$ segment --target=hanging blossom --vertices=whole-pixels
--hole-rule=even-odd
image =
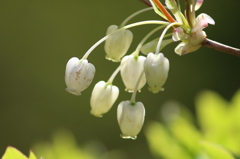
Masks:
[[[167,8],[164,7],[159,0],[150,0],[150,3],[146,2],[151,7],[140,10],[126,18],[120,25],[112,25],[108,27],[106,36],[98,41],[85,53],[81,59],[74,57],[69,60],[66,67],[65,76],[65,81],[67,86],[66,91],[75,95],[80,95],[91,83],[95,74],[95,66],[87,61],[88,57],[96,47],[105,41],[105,47],[106,59],[115,62],[120,62],[119,66],[113,73],[107,81],[103,80],[96,83],[93,89],[90,100],[91,114],[97,117],[101,117],[109,111],[111,110],[119,95],[119,89],[113,82],[117,74],[120,72],[123,83],[125,86],[125,91],[131,93],[131,99],[119,103],[117,110],[117,119],[121,132],[121,137],[127,139],[136,139],[141,130],[142,129],[145,117],[145,108],[143,103],[139,101],[136,102],[136,96],[145,85],[147,83],[150,92],[157,93],[164,90],[163,87],[167,81],[170,64],[166,54],[161,51],[171,43],[177,41],[182,41],[175,49],[175,52],[180,55],[195,51],[200,48],[203,41],[206,37],[206,33],[202,30],[208,26],[208,24],[214,24],[214,21],[211,17],[204,13],[200,14],[196,19],[195,14],[195,10],[199,9],[202,4],[203,0],[185,0],[186,4],[185,16],[181,11],[179,2],[172,0],[166,0],[165,3]],[[134,51],[130,54],[127,53],[133,39],[133,35],[129,28],[148,24],[154,24],[158,26],[149,32],[139,43]],[[129,20],[143,12],[153,10],[164,20],[150,20],[127,24]],[[146,42],[152,35],[162,29],[163,29],[160,35],[149,42]],[[167,11],[169,10],[172,14],[172,15]],[[143,53],[142,56],[138,54]]]

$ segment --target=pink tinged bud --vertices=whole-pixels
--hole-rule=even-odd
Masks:
[[[118,123],[122,132],[121,137],[125,139],[136,139],[137,137],[137,136],[141,130],[144,122],[145,114],[145,110],[144,106],[141,102],[133,103],[129,102],[131,101],[123,101],[118,105],[117,112],[117,117]]]
[[[66,91],[75,95],[81,95],[81,92],[87,88],[91,83],[93,79],[95,72],[95,66],[90,63],[88,63],[88,60],[84,59],[79,60],[77,57],[72,57],[68,62],[66,66],[65,77],[65,82],[67,86]]]
[[[176,41],[182,40],[181,39],[184,34],[183,29],[181,27],[177,27],[179,28],[174,29],[173,36],[172,34],[172,38],[175,42]]]
[[[199,15],[198,16],[196,19],[196,23],[193,28],[192,31],[192,33],[199,31],[207,27],[209,25],[207,24],[215,25],[215,21],[208,15],[204,13],[203,13]]]
[[[130,30],[123,30],[118,32],[117,32],[111,35],[110,36],[105,42],[105,46],[106,58],[113,61],[117,62],[121,60],[121,58],[125,55],[131,44],[133,38],[133,34],[132,33]],[[107,35],[112,33],[118,30],[118,26],[114,25],[111,25],[107,30]]]
[[[176,53],[181,56],[182,55],[192,52],[193,52],[199,49],[201,47],[200,43],[199,45],[191,45],[188,41],[188,43],[181,42],[175,49],[175,53]]]
[[[126,91],[133,92],[137,82],[144,68],[143,69],[144,62],[146,58],[147,57],[142,56],[128,55],[123,58],[121,62],[121,76],[124,84],[126,88]],[[146,84],[146,80],[145,73],[142,77],[140,82],[138,86],[138,90],[139,90]]]
[[[98,117],[102,117],[103,114],[108,112],[113,105],[116,100],[117,99],[119,94],[119,90],[118,87],[115,86],[107,83],[103,81],[99,81],[95,86],[92,92],[91,98],[90,101],[91,108],[92,108],[90,113],[95,116]]]
[[[190,45],[194,45],[192,46],[196,45],[199,45],[204,41],[205,37],[205,35],[201,29],[200,31],[194,32],[190,35],[189,41]]]
[[[197,0],[195,7],[195,11],[196,11],[202,6],[203,0]]]
[[[161,53],[157,54],[149,53],[144,63],[144,69],[148,85],[149,85],[149,90],[154,93],[157,93],[164,90],[162,87],[165,83],[168,76],[169,66],[169,60]]]

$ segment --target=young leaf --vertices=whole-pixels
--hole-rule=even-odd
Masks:
[[[224,135],[227,130],[228,132],[229,120],[229,112],[227,108],[228,102],[224,100],[221,96],[214,92],[210,91],[205,91],[199,95],[196,101],[197,113],[198,119],[202,128],[204,135],[205,136],[209,139],[211,138],[212,141],[219,141]]]
[[[178,144],[178,141],[174,140],[174,139],[169,133],[167,129],[159,123],[155,122],[151,122],[147,127],[145,132],[150,149],[154,156],[155,155],[157,157],[161,157],[167,159],[192,159],[191,155],[182,147]]]
[[[208,154],[211,159],[235,159],[233,155],[228,151],[224,148],[219,145],[209,142],[205,141],[201,141],[200,144],[200,145],[204,151]]]
[[[37,158],[33,152],[31,150],[30,152],[29,159],[37,159]]]
[[[16,148],[9,146],[8,146],[2,158],[3,159],[29,159],[27,157],[18,150]]]
[[[179,116],[179,118],[170,124],[169,127],[175,138],[177,140],[194,156],[199,153],[199,145],[197,144],[201,138],[201,135],[195,127],[195,126],[186,120],[187,119],[181,118]]]

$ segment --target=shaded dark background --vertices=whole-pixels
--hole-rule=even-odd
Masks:
[[[0,110],[0,157],[8,145],[12,145],[27,154],[33,143],[44,140],[50,140],[53,132],[61,128],[69,129],[76,137],[77,141],[80,145],[91,140],[97,140],[103,143],[109,150],[120,149],[126,152],[130,158],[151,158],[143,131],[139,135],[136,141],[124,140],[119,137],[120,132],[116,118],[116,109],[119,102],[131,99],[131,94],[125,92],[119,74],[114,82],[120,89],[120,96],[111,110],[100,119],[90,115],[90,107],[89,102],[92,89],[95,83],[101,80],[107,80],[119,64],[106,61],[102,44],[89,56],[88,60],[95,65],[97,71],[93,82],[88,89],[84,91],[80,97],[74,96],[65,91],[64,74],[67,61],[74,56],[81,58],[88,49],[98,40],[104,36],[108,26],[114,24],[120,25],[125,18],[134,12],[147,6],[137,0],[127,0],[119,1],[115,0],[93,1],[71,0],[67,1],[59,0],[0,0],[0,7]],[[146,86],[136,98],[145,104],[146,110],[146,122],[158,119],[159,109],[165,101],[173,99],[185,104],[194,112],[194,98],[201,90],[208,89],[216,91],[229,101],[240,85],[240,58],[206,48],[202,48],[196,52],[180,57],[173,52],[177,42],[163,49],[163,53],[169,58],[171,66],[168,80],[165,86],[165,91],[157,94],[150,93]],[[239,17],[240,13],[240,2],[236,0],[225,1],[211,0],[206,0],[201,8],[197,13],[206,13],[214,19],[216,24],[205,29],[209,38],[236,47],[240,47]],[[134,40],[129,52],[133,52],[140,40],[156,25],[149,25],[131,29],[134,35]],[[153,12],[149,11],[138,16],[130,22],[158,19]],[[158,37],[159,33],[152,37]]]

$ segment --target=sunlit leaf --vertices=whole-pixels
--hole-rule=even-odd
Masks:
[[[29,159],[37,159],[37,158],[33,152],[31,150],[30,152]]]
[[[149,124],[148,125],[145,132],[150,149],[153,154],[157,157],[162,157],[165,159],[192,159],[191,155],[182,147],[179,145],[178,144],[174,139],[161,124],[156,122],[153,122]]]
[[[3,159],[29,159],[27,157],[18,150],[15,148],[10,146],[8,147],[7,148],[2,158]]]
[[[212,141],[216,141],[221,140],[222,136],[228,131],[229,116],[228,115],[227,102],[223,99],[216,93],[211,91],[205,91],[199,95],[196,101],[197,113],[198,119],[202,129],[205,136],[209,139],[211,138]]]
[[[197,144],[201,138],[201,135],[195,127],[194,125],[193,125],[189,122],[183,118],[180,118],[179,116],[179,118],[169,125],[169,129],[170,129],[174,136],[181,144],[182,145],[187,148],[190,153],[194,156],[199,152],[199,145]]]
[[[221,146],[210,142],[205,141],[201,141],[200,144],[200,145],[205,152],[209,155],[210,159],[235,159],[233,155],[231,153]]]
[[[88,150],[78,147],[75,138],[70,132],[64,130],[56,133],[53,137],[53,142],[44,143],[39,143],[34,146],[33,149],[37,156],[43,156],[44,159],[94,159],[98,157],[92,152],[95,150],[90,151],[88,148]]]
[[[215,143],[219,144],[223,146],[232,152],[236,154],[240,155],[240,123],[239,125],[240,117],[240,91],[238,91],[233,97],[231,102],[226,101],[216,93],[210,91],[206,91],[199,96],[197,100],[197,112],[200,124],[203,131],[203,134],[206,139]]]
[[[239,127],[240,129],[240,123],[239,125],[240,117],[240,88],[235,94],[232,99],[230,104],[231,106],[231,115],[235,117],[233,122],[235,122],[235,126]]]
[[[176,101],[171,100],[164,103],[161,108],[161,114],[162,118],[166,123],[170,123],[176,120],[180,117],[185,119],[186,120],[190,123],[193,124],[194,120],[194,116],[193,115],[187,107]]]

